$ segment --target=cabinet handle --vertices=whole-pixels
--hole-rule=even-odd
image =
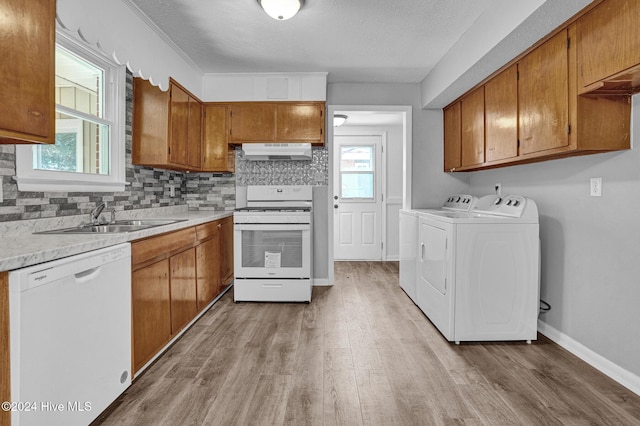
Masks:
[[[217,228],[221,228],[221,224],[217,224]]]
[[[424,243],[421,243],[421,261],[424,261],[425,247]]]

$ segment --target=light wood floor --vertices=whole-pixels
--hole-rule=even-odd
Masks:
[[[543,337],[529,346],[523,342],[455,345],[446,341],[399,287],[397,263],[338,262],[335,286],[314,288],[312,304],[280,304],[234,303],[231,291],[217,303],[163,356],[128,389],[98,424],[157,425],[335,425],[452,425],[640,425],[640,398]]]

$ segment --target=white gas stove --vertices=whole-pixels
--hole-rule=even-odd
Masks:
[[[234,301],[279,302],[311,302],[312,246],[311,240],[312,218],[312,186],[248,186],[247,191],[247,206],[235,210],[234,216],[234,272],[235,276],[234,293]]]

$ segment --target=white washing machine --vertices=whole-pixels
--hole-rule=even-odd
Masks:
[[[517,195],[489,196],[480,198],[469,212],[445,210],[418,210],[418,240],[416,291],[417,304],[448,341],[490,341],[525,340],[529,343],[537,338],[537,322],[539,302],[539,227],[537,206],[533,200]]]

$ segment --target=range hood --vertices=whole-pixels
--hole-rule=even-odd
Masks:
[[[261,160],[306,160],[308,161],[312,159],[312,149],[310,143],[243,143],[242,147],[245,159],[254,161]]]

